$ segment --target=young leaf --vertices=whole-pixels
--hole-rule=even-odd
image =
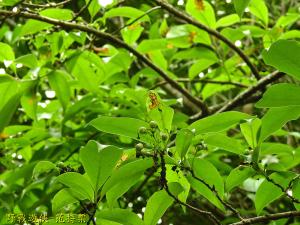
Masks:
[[[34,168],[33,173],[34,174],[32,174],[34,178],[37,178],[40,174],[47,173],[53,170],[58,172],[58,170],[56,166],[56,165],[49,161],[39,161]]]
[[[261,120],[256,118],[254,119],[247,120],[245,123],[240,124],[240,127],[241,131],[245,138],[249,146],[253,149],[254,149],[257,147],[259,135],[260,135]]]
[[[201,119],[191,124],[188,128],[192,130],[195,129],[195,133],[196,135],[201,134],[215,132],[220,132],[225,130],[237,124],[242,120],[251,118],[251,116],[247,114],[239,112],[233,111],[229,111],[231,112],[225,112],[206,117],[206,118]]]
[[[224,17],[223,17],[217,21],[216,26],[217,28],[222,27],[227,27],[239,22],[240,21],[240,17],[236,14],[230,14],[232,15],[228,15]]]
[[[119,135],[132,138],[138,140],[138,131],[140,127],[149,127],[148,123],[144,121],[138,119],[123,117],[115,117],[101,116],[96,119],[93,120],[88,124],[94,127],[100,131],[108,133],[113,134]]]
[[[232,170],[226,179],[225,186],[227,192],[228,192],[233,188],[239,186],[244,181],[248,178],[254,175],[255,173],[254,169],[250,167],[244,166],[238,166],[238,167]]]
[[[69,173],[65,173],[57,177],[57,181],[71,188],[76,194],[78,198],[82,198],[83,197],[92,201],[94,201],[94,190],[91,183],[90,182],[86,177],[78,173],[74,172],[67,172]]]
[[[167,192],[165,190],[161,190],[161,191],[156,192],[148,199],[144,216],[144,221],[145,225],[156,225],[159,219],[163,216],[166,211],[172,204],[174,200],[171,196],[169,196]]]
[[[300,44],[298,41],[290,40],[279,40],[274,43],[273,43],[269,49],[263,53],[263,58],[266,64],[267,64],[274,67],[280,71],[292,76],[297,79],[300,79],[300,67],[299,63],[300,59]]]
[[[0,42],[0,61],[3,62],[4,60],[9,61],[13,61],[15,58],[14,52],[10,45],[9,45],[5,43]]]
[[[93,141],[89,141],[87,145],[80,150],[80,159],[84,167],[85,171],[89,177],[92,182],[93,187],[96,193],[99,189],[105,182],[111,174],[114,168],[115,168],[123,153],[122,150],[114,146],[109,146],[102,148],[97,142]]]
[[[276,84],[267,89],[262,98],[257,102],[255,106],[259,108],[267,107],[268,108],[278,107],[295,106],[300,106],[300,95],[298,94],[300,91],[300,87],[294,84],[286,83],[279,83],[281,84]]]
[[[177,133],[175,142],[176,146],[176,150],[178,154],[181,158],[184,158],[192,142],[192,140],[194,136],[194,134],[191,130],[187,129],[182,129]]]

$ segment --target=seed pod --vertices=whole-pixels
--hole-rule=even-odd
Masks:
[[[144,147],[142,143],[138,143],[138,145],[137,143],[135,147],[137,151],[141,151]]]
[[[138,134],[146,134],[147,132],[147,128],[145,127],[140,127],[138,132],[140,133]]]
[[[149,123],[151,128],[155,129],[156,128],[158,127],[157,122],[153,121],[149,121],[151,122]]]
[[[168,135],[165,133],[161,133],[161,139],[164,141],[168,140]]]

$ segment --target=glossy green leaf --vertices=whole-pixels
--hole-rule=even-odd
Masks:
[[[114,208],[116,209],[107,210],[103,210],[99,211],[96,215],[97,219],[100,218],[107,220],[116,222],[123,225],[144,225],[144,223],[140,218],[139,216],[127,209],[122,209]]]
[[[236,187],[240,185],[248,178],[252,176],[256,173],[253,168],[246,166],[240,166],[232,170],[226,179],[225,186],[227,192],[231,191],[234,187]]]
[[[233,0],[235,10],[239,16],[241,19],[243,15],[245,10],[250,2],[252,0]]]
[[[256,118],[255,119],[251,119],[241,124],[240,123],[240,127],[241,131],[245,138],[249,146],[253,149],[254,149],[257,147],[260,133],[261,124],[261,120]]]
[[[66,109],[70,101],[71,95],[70,86],[66,78],[67,74],[63,71],[55,70],[57,71],[53,71],[48,74],[48,79],[51,87],[55,92],[57,97],[62,105],[64,109]]]
[[[73,190],[77,194],[78,198],[82,198],[83,197],[92,201],[94,200],[94,190],[91,183],[90,182],[86,177],[78,173],[74,172],[67,172],[69,173],[65,173],[57,177],[57,181],[67,186]]]
[[[164,190],[163,190],[156,192],[148,199],[144,216],[144,224],[147,225],[156,225],[159,220],[164,214],[166,211],[172,204],[174,200],[171,196],[167,195],[169,194]]]
[[[284,194],[279,187],[278,187],[272,183],[266,180],[259,186],[259,187],[256,193],[255,198],[255,203],[256,211],[258,215],[262,212],[263,208],[270,204],[270,203],[274,201]],[[286,188],[289,182],[294,176],[294,174],[290,172],[283,172],[279,173],[274,173],[269,177],[272,179],[278,184],[279,184],[284,188]]]
[[[13,61],[15,59],[15,55],[13,50],[10,45],[9,45],[5,43],[0,42],[0,61],[3,62],[4,60],[9,61]]]
[[[194,138],[194,134],[191,130],[187,129],[182,129],[177,133],[175,142],[176,148],[176,150],[178,154],[181,158],[184,158],[192,142],[193,136]]]
[[[90,0],[86,0],[85,1],[85,3],[89,5],[88,9],[89,12],[92,18],[99,12],[101,7],[100,4],[101,1],[95,0],[91,0],[92,2],[90,4],[89,3]]]
[[[145,21],[149,21],[150,19],[148,15],[143,15],[146,14],[142,11],[138,9],[131,7],[123,6],[125,7],[122,7],[114,8],[105,13],[104,18],[119,17],[125,17],[133,19],[135,19],[139,17],[141,17],[138,21],[140,22]]]
[[[45,173],[47,173],[53,170],[58,172],[58,170],[56,166],[56,165],[49,161],[39,161],[34,168],[33,173],[34,174],[32,174],[34,178],[36,178],[42,174]]]
[[[145,170],[153,166],[153,160],[148,158],[149,159],[139,159],[132,162],[126,164],[122,166],[114,172],[107,182],[106,182],[101,191],[101,195],[104,196],[106,192],[112,188],[116,185],[117,185],[121,182],[123,182],[132,177],[145,172]]]
[[[262,122],[260,136],[260,142],[264,141],[267,137],[281,128],[289,121],[298,119],[300,115],[300,106],[290,106],[288,107],[283,107],[273,108],[269,109],[267,113],[265,114],[261,120]]]
[[[32,54],[26,54],[28,55],[24,55],[18,58],[13,62],[18,63],[19,63],[28,67],[32,69],[36,68],[38,65],[38,61],[36,56]]]
[[[299,199],[300,199],[300,182],[299,177],[293,182],[292,189],[292,194],[294,198]],[[294,203],[295,208],[298,210],[300,210],[300,204],[298,203]]]
[[[70,190],[65,188],[56,193],[52,200],[52,209],[53,213],[57,213],[60,212],[61,209],[70,204],[77,202],[78,200],[75,198],[70,194]]]
[[[273,85],[267,89],[262,98],[257,102],[255,106],[259,108],[264,108],[262,107],[270,108],[279,107],[296,106],[300,106],[300,96],[298,93],[300,92],[300,88],[298,85],[286,83],[279,83],[281,84],[277,84]]]
[[[188,128],[192,130],[195,129],[195,133],[196,135],[201,134],[215,132],[220,132],[232,127],[237,124],[242,120],[251,118],[251,116],[244,113],[233,111],[229,111],[231,112],[225,112],[206,117],[206,118],[201,119],[191,124]]]
[[[129,137],[138,140],[138,131],[140,127],[149,127],[148,123],[144,121],[132,118],[120,117],[116,117],[100,116],[99,118],[92,120],[89,124],[97,129],[97,130],[108,133],[113,134]]]
[[[298,41],[290,40],[279,40],[272,44],[270,48],[265,52],[263,54],[263,58],[266,64],[270,65],[274,67],[280,71],[292,76],[295,78],[300,79],[300,67],[299,63],[300,59],[300,45]]]
[[[210,4],[206,1],[200,1],[188,0],[186,4],[186,11],[200,22],[211,28],[216,28],[216,20],[214,10]]]
[[[109,178],[121,157],[123,153],[122,150],[114,146],[101,147],[101,145],[95,141],[89,141],[87,145],[80,150],[80,159],[82,163],[87,174],[92,182],[94,190],[98,191],[100,187],[104,184],[107,179]]]
[[[243,155],[245,151],[245,149],[239,141],[233,138],[231,138],[223,134],[217,133],[213,134],[206,135],[204,138],[204,141],[206,144],[214,146],[226,151],[236,154]]]
[[[251,13],[261,20],[264,23],[267,27],[269,18],[268,12],[269,14],[268,9],[265,3],[265,0],[251,0],[249,5],[249,9]]]
[[[239,22],[240,21],[240,17],[236,14],[230,14],[232,15],[228,15],[224,17],[223,17],[217,21],[216,26],[217,28],[221,27],[225,27],[230,26],[234,24]],[[238,0],[240,1],[242,0]]]

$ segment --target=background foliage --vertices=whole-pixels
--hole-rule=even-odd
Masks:
[[[54,1],[0,0],[0,19],[0,224],[10,224],[6,215],[11,213],[29,215],[47,213],[49,221],[43,224],[55,224],[59,213],[87,214],[87,224],[123,225],[188,224],[299,224],[297,218],[300,214],[299,146],[300,86],[299,2],[295,0],[225,0],[189,0],[169,1],[159,0],[127,1],[107,0]],[[30,224],[42,224],[41,220],[33,220]],[[20,220],[15,224],[26,224]]]

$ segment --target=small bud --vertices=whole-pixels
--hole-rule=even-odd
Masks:
[[[150,121],[150,123],[149,123],[151,128],[155,129],[156,128],[158,127],[157,123],[154,121]]]
[[[147,132],[147,128],[145,127],[140,127],[138,132],[140,133],[138,134],[146,134]]]
[[[142,143],[138,143],[138,145],[137,143],[135,147],[137,151],[141,151],[144,147]]]
[[[165,133],[161,133],[161,139],[164,141],[168,140],[168,135]]]

